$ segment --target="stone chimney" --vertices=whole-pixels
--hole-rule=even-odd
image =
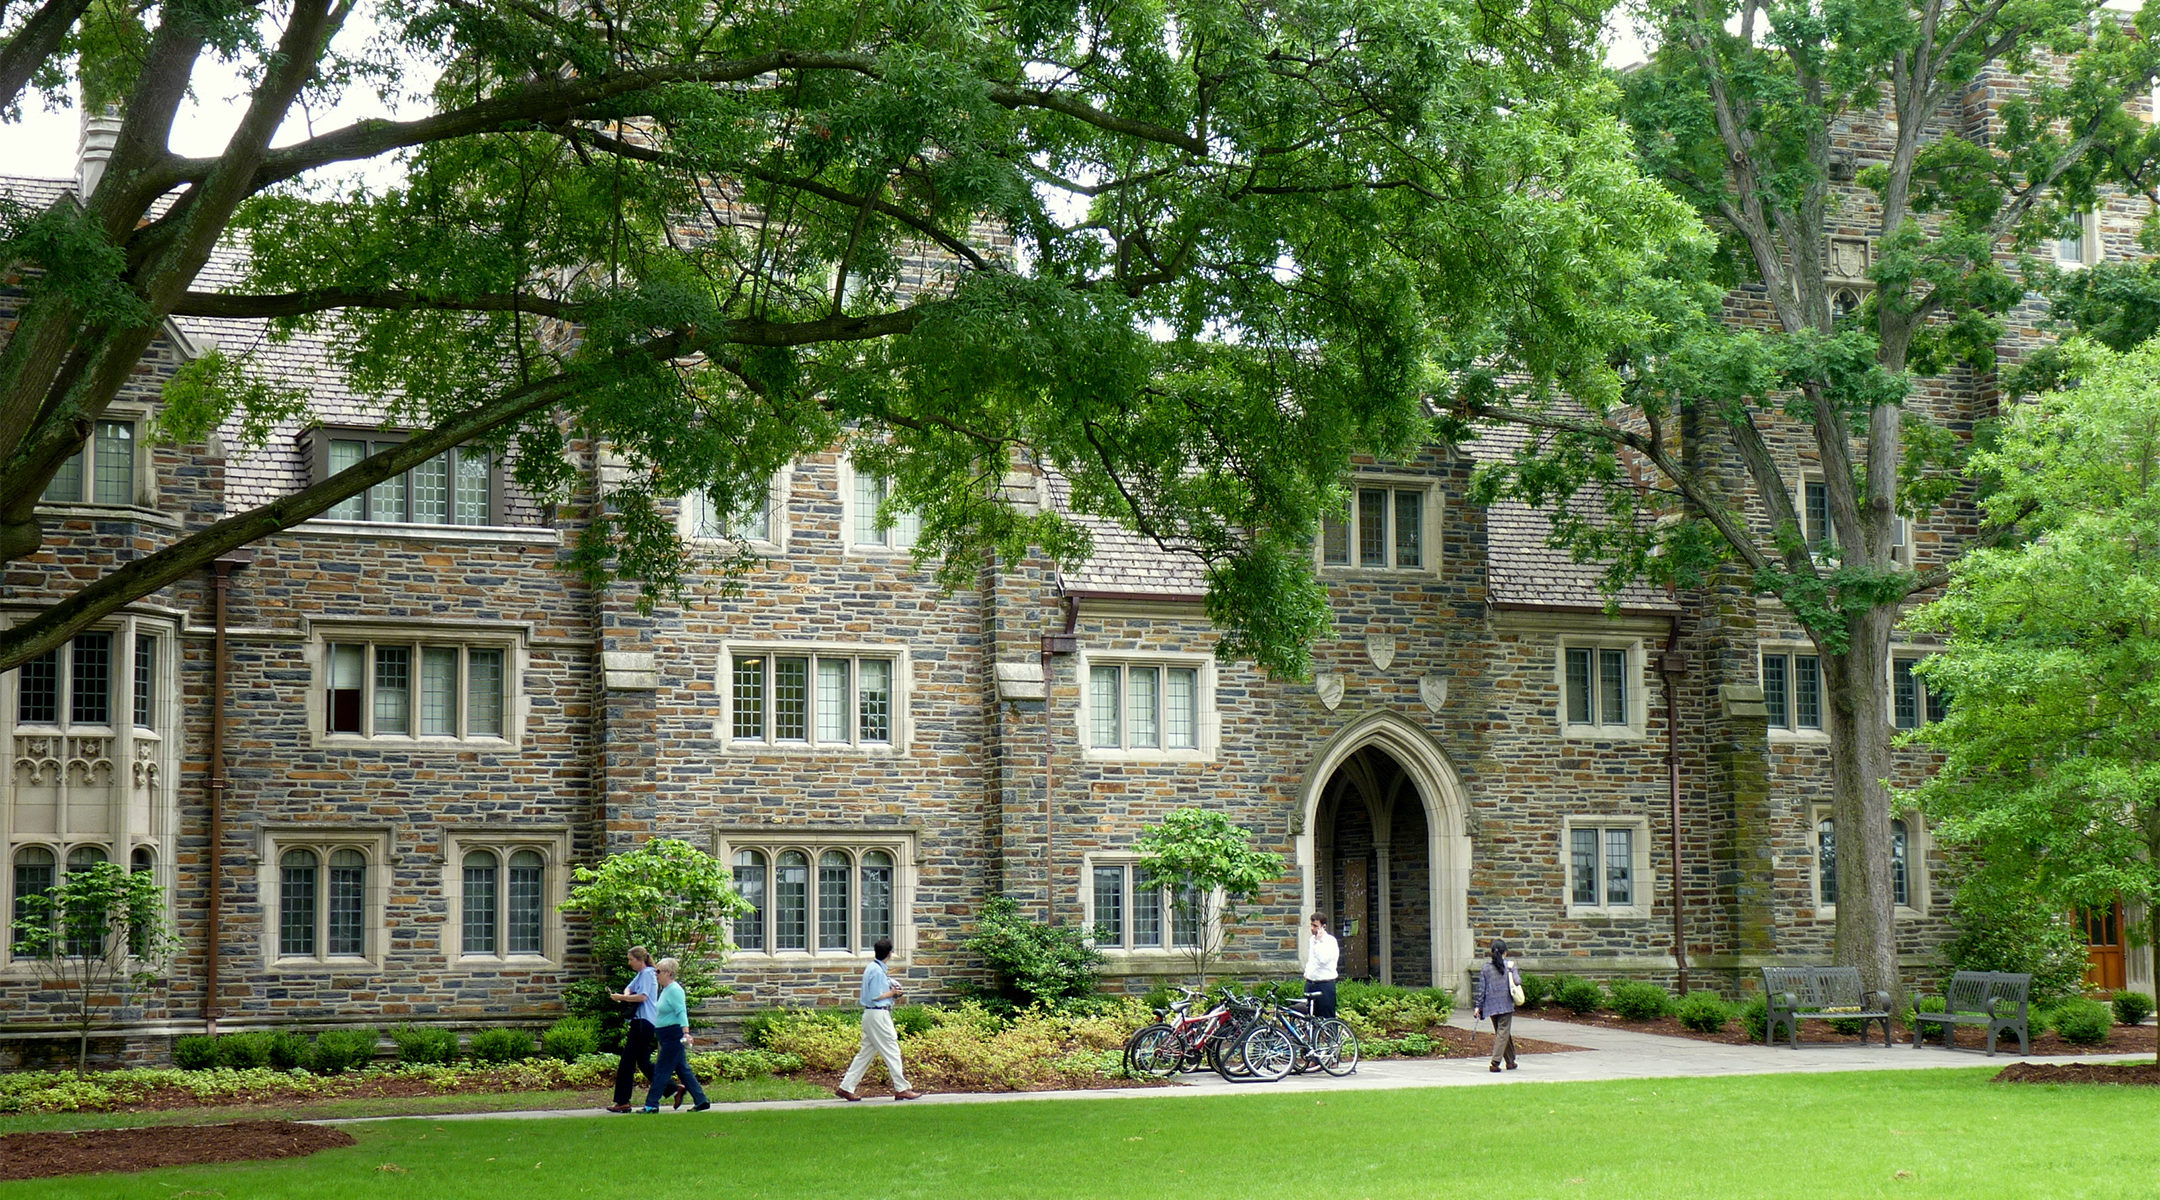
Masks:
[[[86,202],[96,188],[113,153],[122,124],[119,109],[108,107],[94,114],[86,105],[83,110],[78,159],[78,195]]]

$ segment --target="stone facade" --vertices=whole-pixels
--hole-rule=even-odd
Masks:
[[[1675,849],[1692,983],[1739,990],[1763,962],[1826,957],[1833,922],[1819,895],[1817,821],[1830,779],[1823,740],[1767,726],[1761,654],[1803,641],[1786,616],[1731,577],[1691,595],[1633,588],[1608,607],[1590,570],[1543,546],[1544,524],[1518,506],[1467,501],[1482,445],[1353,468],[1360,503],[1386,515],[1314,550],[1334,603],[1337,636],[1315,647],[1315,680],[1293,683],[1214,656],[1196,571],[1118,529],[1100,529],[1097,557],[1073,573],[1036,560],[982,571],[972,589],[949,592],[868,522],[843,449],[803,459],[782,475],[741,587],[696,584],[679,605],[639,614],[625,589],[589,590],[560,567],[585,506],[540,506],[506,488],[480,524],[317,519],[258,543],[229,575],[222,710],[228,775],[212,844],[211,732],[219,675],[210,577],[148,597],[99,631],[128,646],[102,684],[61,661],[57,687],[107,687],[112,709],[31,720],[43,701],[19,670],[0,681],[0,718],[13,740],[0,816],[9,894],[87,849],[151,866],[172,889],[184,950],[133,1026],[140,1036],[269,1023],[541,1021],[558,1011],[564,984],[591,969],[577,926],[555,915],[573,866],[666,834],[724,854],[764,905],[729,970],[733,1009],[846,1000],[875,934],[890,930],[912,989],[935,997],[978,970],[959,947],[985,897],[1010,894],[1036,915],[1108,929],[1112,985],[1137,989],[1188,969],[1167,916],[1129,873],[1132,839],[1175,806],[1222,809],[1292,866],[1233,931],[1227,969],[1254,976],[1295,971],[1306,912],[1321,911],[1341,929],[1350,974],[1459,989],[1486,938],[1507,937],[1529,969],[1673,981]],[[233,440],[140,450],[130,495],[54,506],[47,550],[6,574],[5,620],[107,568],[306,481],[302,430],[244,454]],[[1948,897],[1924,830],[1912,821],[1900,946],[1910,979],[1929,975]],[[159,383],[204,339],[251,336],[233,322],[195,322],[163,337],[128,394],[127,421],[153,412]],[[332,429],[374,424],[303,343],[282,351]],[[1968,424],[1994,403],[1993,380],[1957,373],[1928,385],[1917,407],[1943,423]],[[7,1039],[40,1036],[50,1005],[21,965],[0,962]],[[1953,507],[1912,529],[1920,563],[1971,532],[1971,513]],[[1570,723],[1566,683],[1576,663],[1598,683],[1597,719]],[[2109,204],[2098,232],[2107,253],[2128,252],[2132,206]],[[1864,263],[1871,218],[1857,194],[1837,250]],[[1797,429],[1771,429],[1797,480],[1813,460]],[[1063,503],[1058,480],[1017,479],[1036,503]],[[46,202],[66,184],[15,180],[15,195]],[[1735,320],[1762,320],[1760,295],[1732,298]],[[1672,828],[1668,756],[1678,761],[1680,829]],[[1900,777],[1917,780],[1929,763],[1900,750]],[[1667,683],[1659,664],[1676,648],[1686,668]],[[589,478],[604,476],[606,455],[585,446]]]

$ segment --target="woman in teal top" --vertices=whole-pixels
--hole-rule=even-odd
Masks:
[[[679,1076],[694,1101],[694,1111],[706,1111],[710,1105],[687,1059],[691,1039],[687,1032],[687,1008],[685,991],[674,979],[679,960],[667,956],[654,965],[660,990],[655,1002],[655,1037],[658,1044],[658,1056],[643,1113],[658,1113],[660,1099]],[[673,1101],[680,1107],[681,1095],[678,1091]]]

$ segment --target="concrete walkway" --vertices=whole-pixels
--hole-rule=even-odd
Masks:
[[[1802,1044],[1800,1049],[1717,1043],[1518,1016],[1513,1028],[1519,1037],[1581,1047],[1581,1051],[1522,1055],[1519,1070],[1492,1074],[1483,1058],[1364,1061],[1350,1077],[1292,1076],[1274,1084],[1228,1082],[1210,1070],[1182,1076],[1180,1086],[1007,1093],[930,1093],[914,1104],[1008,1103],[1034,1100],[1138,1098],[1500,1085],[1520,1083],[1944,1068],[2001,1067],[2020,1060],[2013,1050],[1990,1058],[1981,1053],[1947,1051],[1934,1044],[1916,1051],[1910,1044],[1857,1046],[1847,1041]],[[317,1123],[342,1124],[376,1120],[492,1120],[604,1115],[596,1108],[351,1119]],[[874,1108],[894,1105],[887,1096],[873,1096],[854,1106],[837,1099],[760,1101],[715,1106],[729,1111],[831,1107]],[[2077,1061],[2141,1061],[2153,1058],[2147,1053],[2078,1056]],[[1473,1025],[1466,1012],[1458,1012],[1450,1024],[1466,1030]],[[692,1115],[688,1107],[660,1115]],[[2072,1061],[2052,1056],[2034,1061]]]

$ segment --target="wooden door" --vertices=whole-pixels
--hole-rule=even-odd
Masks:
[[[2119,901],[2102,907],[2079,910],[2079,918],[2087,935],[2088,967],[2084,981],[2091,988],[2110,991],[2122,989],[2126,982],[2126,966],[2122,930],[2122,910]]]
[[[1339,973],[1343,978],[1364,979],[1370,977],[1367,922],[1369,906],[1369,861],[1361,855],[1343,862],[1345,890],[1344,902],[1339,912],[1338,935],[1341,949]]]

